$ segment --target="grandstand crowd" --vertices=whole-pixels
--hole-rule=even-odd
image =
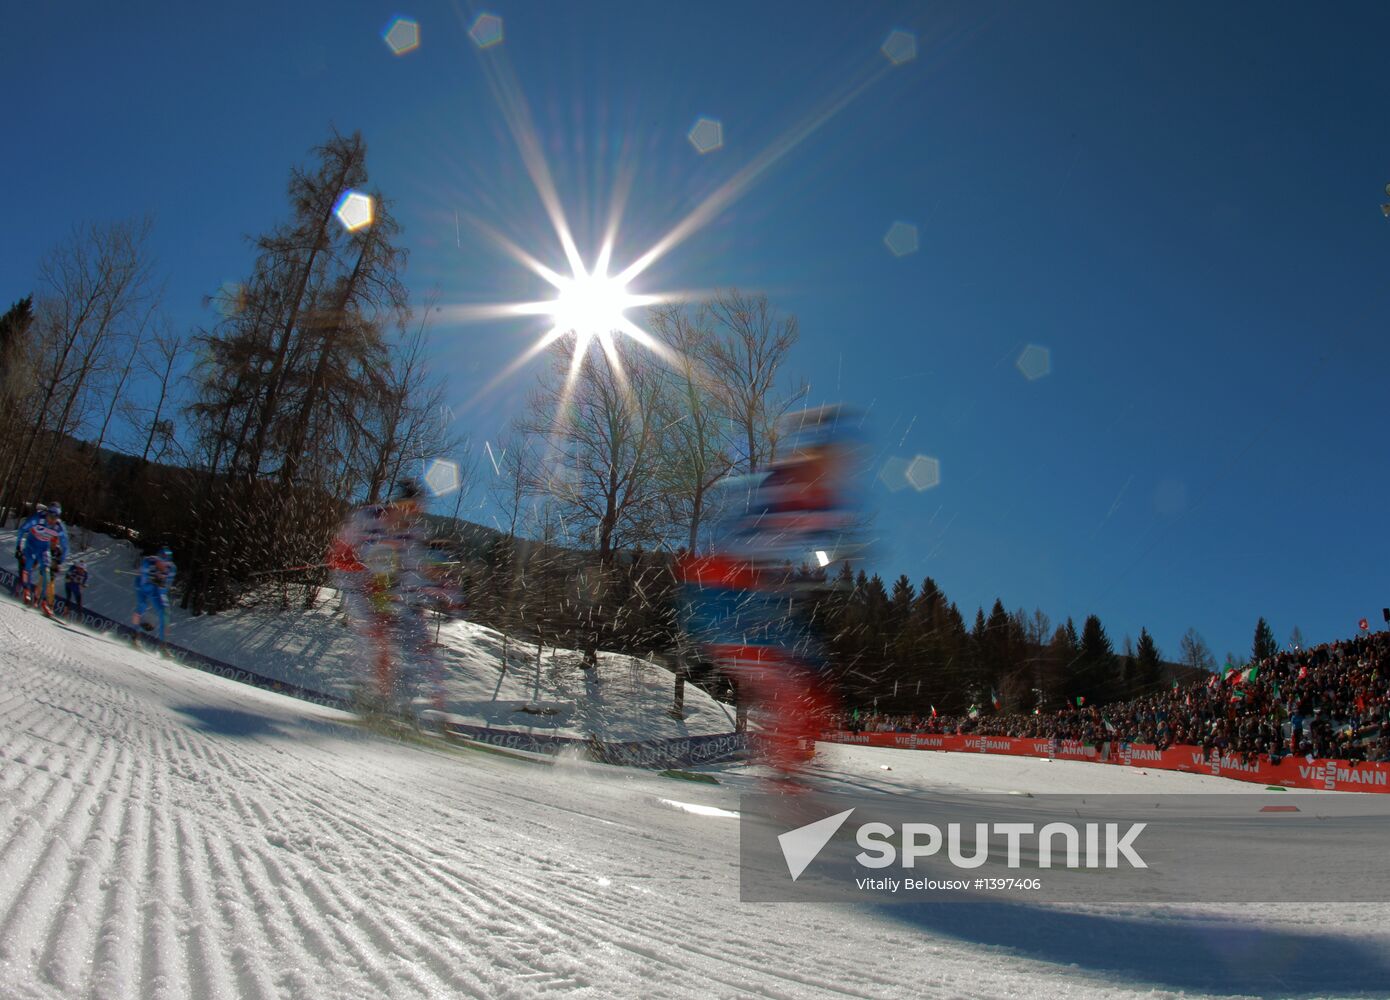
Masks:
[[[1242,668],[1230,668],[1207,679],[1117,703],[1072,706],[1056,711],[1031,714],[997,714],[888,716],[872,712],[846,712],[835,721],[847,730],[981,735],[1072,740],[1094,745],[1114,741],[1168,747],[1178,745],[1202,746],[1206,757],[1234,754],[1249,763],[1261,757],[1275,763],[1289,755],[1349,761],[1390,761],[1390,632],[1381,632],[1304,649],[1283,651]]]

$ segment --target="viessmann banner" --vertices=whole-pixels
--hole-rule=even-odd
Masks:
[[[1072,741],[1026,738],[878,732],[837,732],[824,734],[823,739],[833,742],[891,748],[966,752],[1076,760],[1205,774],[1291,788],[1390,793],[1390,763],[1354,763],[1290,756],[1273,765],[1264,759],[1247,762],[1236,755],[1215,756],[1205,760],[1200,746],[1177,746],[1162,750],[1144,744],[1112,743],[1108,757],[1095,747]]]
[[[746,902],[848,901],[884,904],[1003,899],[1024,902],[1390,902],[1390,865],[1383,863],[1390,797],[1242,792],[1193,795],[990,795],[969,793],[920,795],[745,795],[740,808],[740,892]]]

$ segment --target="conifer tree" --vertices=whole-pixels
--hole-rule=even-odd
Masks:
[[[1118,662],[1111,642],[1098,616],[1093,614],[1087,617],[1083,625],[1077,675],[1079,680],[1077,694],[1085,697],[1087,704],[1100,704],[1112,694],[1118,666]]]
[[[1160,653],[1152,636],[1148,633],[1146,628],[1142,627],[1136,649],[1135,666],[1135,694],[1148,693],[1156,689],[1160,683],[1162,669]]]
[[[1273,656],[1279,652],[1279,646],[1272,629],[1264,618],[1260,617],[1256,625],[1252,647],[1252,662],[1258,663]]]

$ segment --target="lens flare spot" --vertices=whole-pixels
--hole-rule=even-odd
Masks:
[[[416,50],[420,44],[420,24],[414,20],[403,17],[397,17],[391,22],[383,33],[383,39],[395,56],[401,56]]]
[[[895,221],[884,236],[884,242],[887,247],[895,256],[900,258],[916,252],[919,248],[918,228],[914,224],[902,221]]]
[[[907,485],[906,475],[908,466],[908,462],[902,458],[894,456],[889,458],[884,464],[879,474],[879,478],[891,492],[897,492]]]
[[[721,148],[723,144],[722,125],[718,119],[702,116],[697,119],[687,135],[688,139],[697,152],[703,155]]]
[[[940,463],[936,458],[918,454],[909,464],[906,470],[906,480],[916,491],[921,492],[931,489],[939,485],[940,481]]]
[[[434,497],[438,497],[457,492],[461,483],[459,467],[455,461],[437,457],[427,463],[422,478]]]
[[[488,48],[499,44],[504,40],[503,20],[500,16],[484,11],[477,16],[469,30],[469,34],[474,43],[480,48]]]
[[[1023,350],[1016,361],[1016,366],[1023,376],[1031,381],[1039,379],[1050,373],[1050,352],[1048,348],[1033,344],[1029,344]]]
[[[336,216],[347,231],[356,232],[372,224],[374,216],[374,206],[372,198],[366,194],[349,190],[341,196],[334,210]]]
[[[886,38],[881,47],[881,52],[893,65],[900,65],[914,59],[917,54],[917,39],[914,33],[901,29],[894,29]]]

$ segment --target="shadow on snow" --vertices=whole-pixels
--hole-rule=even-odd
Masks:
[[[1079,913],[997,902],[964,902],[881,907],[882,914],[930,933],[1009,950],[1018,957],[1077,968],[1112,980],[1121,979],[1161,988],[1243,996],[1292,997],[1303,995],[1384,996],[1390,977],[1390,943],[1329,933],[1247,925],[1229,918],[1171,914],[1168,918],[1140,917],[1116,913]]]
[[[202,705],[175,706],[174,711],[193,720],[199,730],[225,736],[236,737],[273,736],[281,737],[290,735],[282,726],[262,715],[240,710]]]

